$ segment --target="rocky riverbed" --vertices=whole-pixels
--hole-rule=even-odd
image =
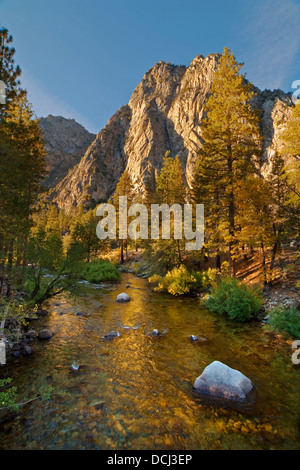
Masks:
[[[46,306],[49,313],[30,323],[30,330],[48,329],[54,334],[48,339],[40,340],[36,338],[33,343],[34,353],[29,357],[12,357],[5,369],[5,377],[11,377],[18,390],[20,401],[35,396],[47,385],[54,391],[46,401],[36,400],[25,405],[13,420],[2,422],[0,426],[0,449],[246,449],[297,449],[299,444],[298,423],[299,405],[298,394],[299,390],[298,369],[292,362],[290,345],[265,331],[262,323],[234,324],[203,309],[199,296],[176,298],[152,291],[147,280],[123,272],[121,283],[99,289],[88,288],[73,300],[61,297]],[[257,394],[254,408],[229,407],[206,400],[192,390],[195,380],[212,361],[219,361],[240,372],[250,379]],[[116,302],[117,295],[126,291],[126,285],[131,285],[129,302]],[[204,341],[191,341],[191,336],[207,339]],[[110,338],[104,337],[113,331],[120,333]],[[151,335],[156,330],[165,334]]]

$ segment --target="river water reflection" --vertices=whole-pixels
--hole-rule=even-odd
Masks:
[[[46,324],[55,334],[49,341],[37,342],[33,356],[14,360],[7,368],[7,375],[12,377],[22,396],[33,396],[48,384],[55,390],[48,401],[34,401],[22,408],[22,412],[12,422],[2,423],[0,430],[0,449],[107,449],[111,450],[130,449],[172,450],[215,449],[299,449],[299,379],[300,367],[292,364],[290,346],[264,331],[260,323],[246,325],[231,323],[201,307],[199,298],[175,298],[168,295],[152,292],[147,281],[130,274],[122,274],[122,280],[118,285],[95,289],[88,289],[73,301],[62,298],[54,300],[49,306],[50,314],[39,321],[39,328]],[[227,409],[204,401],[194,394],[192,387],[195,379],[213,360],[219,360],[231,367],[239,370],[251,379],[256,388],[257,404],[252,410]],[[120,292],[128,292],[132,299],[129,303],[115,303],[115,297]],[[207,341],[194,343],[189,340],[191,334],[206,337]],[[167,331],[162,337],[152,337],[149,333],[154,329]],[[119,332],[120,336],[110,339],[102,338],[111,331]],[[71,370],[73,362],[80,365],[78,371]]]

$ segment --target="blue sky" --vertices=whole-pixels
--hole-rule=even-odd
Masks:
[[[28,96],[38,117],[50,114],[74,118],[92,132],[99,132],[118,108],[129,101],[131,94],[147,70],[160,60],[177,64],[188,65],[198,53],[204,55],[221,51],[227,46],[232,50],[238,61],[246,63],[242,70],[253,83],[260,88],[291,90],[292,82],[300,79],[300,0],[294,0],[192,0],[153,0],[149,1],[139,0],[83,0],[0,0],[0,25],[8,28],[13,37],[16,50],[16,61],[22,68],[22,86],[28,90]]]

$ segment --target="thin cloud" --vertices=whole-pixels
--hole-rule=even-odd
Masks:
[[[41,82],[24,69],[22,69],[22,87],[27,90],[28,101],[32,104],[34,113],[38,117],[45,117],[49,115],[58,116],[62,116],[66,118],[74,119],[86,128],[90,132],[97,134],[100,129],[95,129],[94,125],[80,113],[63,100],[48,90],[46,88]]]
[[[282,88],[290,78],[300,46],[300,7],[299,3],[293,0],[266,0],[253,3],[253,7],[251,12],[247,11],[249,19],[247,25],[241,33],[242,41],[247,51],[247,61],[245,65],[249,79],[255,83],[258,87],[271,89]]]

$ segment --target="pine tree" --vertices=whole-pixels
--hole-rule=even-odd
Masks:
[[[18,97],[6,107],[5,118],[1,125],[1,131],[5,134],[12,145],[13,149],[13,155],[2,155],[1,162],[1,190],[6,192],[6,216],[9,218],[11,226],[8,235],[10,238],[9,261],[13,253],[19,242],[19,248],[22,252],[23,266],[26,261],[25,253],[31,224],[31,216],[35,202],[41,189],[41,181],[45,172],[45,154],[40,129],[25,95]]]
[[[60,234],[60,229],[59,212],[55,204],[52,204],[49,208],[47,214],[47,221],[46,226],[47,230],[51,232],[55,232]]]
[[[156,203],[163,204],[167,204],[170,208],[174,204],[178,204],[182,206],[186,201],[187,192],[184,180],[184,176],[179,156],[173,158],[168,150],[164,156],[162,168],[156,180],[156,188],[154,198]],[[183,255],[183,249],[184,239],[175,239],[175,228],[174,217],[172,217],[170,221],[170,240],[161,239],[151,241],[151,247],[152,257],[157,259],[158,266],[159,264],[162,270],[170,269],[181,264]]]
[[[147,207],[148,212],[150,215],[151,205],[152,204],[156,203],[156,196],[154,184],[152,182],[150,177],[149,177],[145,179],[144,185],[145,187],[142,199],[143,204]]]
[[[92,257],[96,255],[100,249],[101,242],[97,236],[96,231],[96,227],[98,220],[96,216],[96,209],[86,212],[77,222],[72,230],[70,247],[69,254],[75,255],[74,254],[76,250],[77,255],[88,262],[90,262]]]
[[[0,28],[0,80],[4,82],[5,86],[5,96],[6,104],[0,104],[0,119],[2,119],[6,109],[7,104],[11,103],[19,95],[24,93],[20,86],[20,82],[19,78],[21,74],[21,70],[19,66],[15,66],[14,56],[15,54],[15,49],[11,46],[13,39],[6,28]]]
[[[270,282],[271,278],[271,270],[267,270],[267,265],[266,250],[270,245],[274,244],[274,235],[273,230],[274,216],[272,208],[272,187],[269,181],[264,178],[258,177],[255,175],[251,175],[244,181],[239,190],[237,197],[237,224],[240,228],[239,237],[240,241],[244,246],[248,246],[251,250],[256,249],[261,249],[263,278],[264,286]]]
[[[221,187],[217,184],[219,181],[219,176],[221,172],[216,164],[215,168],[211,168],[210,162],[202,158],[198,158],[195,165],[191,193],[192,200],[195,204],[200,203],[204,204],[205,210],[205,244],[203,248],[203,252],[206,260],[208,253],[208,248],[210,256],[215,256],[216,269],[221,270],[221,253],[225,251],[225,246],[222,233],[225,229],[222,224],[223,219],[226,214],[224,206],[221,204],[223,191]],[[212,185],[212,180],[216,181],[215,185]]]
[[[157,178],[156,185],[156,192],[158,200],[169,205],[176,203],[180,204],[184,204],[186,197],[186,188],[184,184],[183,176],[183,172],[180,160],[178,155],[175,159],[170,156],[170,150],[164,155],[163,165],[159,174]]]
[[[133,185],[131,177],[127,169],[126,169],[121,176],[113,196],[113,204],[116,210],[117,224],[117,230],[119,233],[119,219],[120,215],[119,206],[119,197],[127,197],[127,203],[128,207],[133,201],[134,192]],[[122,265],[124,262],[124,245],[127,253],[127,240],[121,239],[119,240],[120,246],[120,261]]]
[[[3,29],[0,32],[0,79],[6,83],[6,103],[0,107],[0,218],[1,230],[0,251],[2,255],[2,272],[5,266],[10,272],[14,259],[17,266],[23,265],[23,273],[26,265],[26,252],[32,219],[34,204],[41,189],[40,183],[45,171],[45,156],[42,137],[38,122],[35,118],[30,105],[27,100],[26,93],[19,85],[20,68],[15,66],[13,57],[15,52],[10,45],[12,39],[7,30]]]
[[[287,178],[284,159],[280,155],[276,153],[273,158],[271,167],[271,171],[268,177],[268,181],[271,187],[272,228],[272,235],[273,239],[272,254],[270,267],[271,274],[274,268],[275,260],[276,255],[289,228],[294,229],[294,222],[296,222],[294,215],[294,211],[288,203],[290,191],[287,184]]]
[[[253,109],[251,104],[254,94],[252,84],[247,82],[244,75],[240,74],[240,70],[243,64],[238,64],[230,50],[225,47],[214,76],[209,98],[206,103],[205,109],[207,116],[202,126],[203,146],[199,153],[199,161],[195,168],[193,191],[193,197],[196,202],[205,203],[205,216],[208,225],[212,231],[216,231],[217,237],[213,236],[213,252],[216,244],[226,244],[228,248],[228,256],[231,275],[235,275],[235,259],[238,247],[236,220],[237,213],[236,198],[240,183],[249,175],[255,172],[261,156],[261,139],[258,112]]]

